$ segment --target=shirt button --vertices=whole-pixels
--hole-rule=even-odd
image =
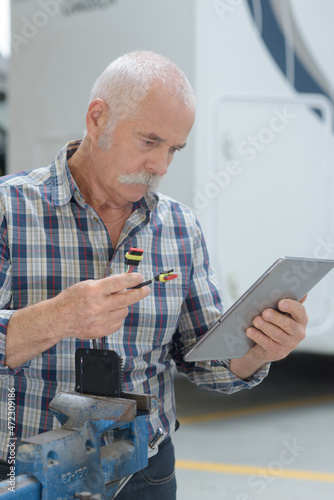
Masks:
[[[112,268],[109,268],[108,270],[108,274],[111,275],[113,272]]]

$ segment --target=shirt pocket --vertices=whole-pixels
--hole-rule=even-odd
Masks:
[[[165,344],[169,344],[177,328],[181,312],[181,308],[186,295],[186,286],[183,278],[184,272],[182,269],[177,271],[178,277],[165,283],[156,281],[149,285],[151,289],[151,293],[146,297],[134,305],[129,307],[129,314],[125,320],[124,329],[124,335],[127,339],[146,351],[154,349]],[[155,274],[145,269],[141,271],[146,281],[146,277]]]

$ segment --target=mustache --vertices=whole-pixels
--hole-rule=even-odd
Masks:
[[[143,184],[147,186],[149,191],[155,191],[159,186],[162,180],[162,176],[152,173],[147,172],[143,172],[128,174],[122,174],[118,177],[118,181],[123,184]]]

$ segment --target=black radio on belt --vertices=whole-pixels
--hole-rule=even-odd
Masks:
[[[76,378],[75,391],[81,393],[99,395],[113,397],[121,397],[123,392],[122,383],[122,359],[114,350],[100,349],[78,348],[75,354],[75,366]]]

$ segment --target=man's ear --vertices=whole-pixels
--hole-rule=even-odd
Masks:
[[[109,108],[107,104],[100,98],[96,98],[90,102],[86,117],[86,121],[87,133],[93,140],[100,136],[105,127],[108,122],[109,116]]]

